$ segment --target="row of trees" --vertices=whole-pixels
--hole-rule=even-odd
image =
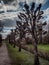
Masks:
[[[24,4],[24,8],[25,8],[24,13],[21,12],[19,13],[18,18],[20,19],[16,21],[16,29],[15,29],[15,32],[12,31],[13,33],[11,33],[12,35],[10,35],[8,37],[9,38],[9,41],[11,43],[11,42],[14,42],[14,48],[16,44],[15,43],[16,43],[16,40],[15,39],[17,37],[17,34],[19,37],[18,39],[19,39],[18,45],[19,44],[19,53],[21,51],[21,41],[24,37],[26,41],[26,37],[25,37],[28,32],[30,34],[32,35],[32,39],[33,39],[32,44],[34,45],[34,65],[40,65],[40,62],[39,62],[39,57],[38,57],[38,48],[37,49],[38,39],[40,38],[40,43],[42,43],[42,35],[46,34],[46,31],[43,30],[43,26],[45,26],[46,25],[46,22],[43,23],[41,20],[43,17],[42,14],[44,14],[44,12],[43,11],[41,11],[41,7],[43,5],[39,4],[39,6],[35,9],[35,3],[34,2],[32,3],[31,8],[29,6],[27,3]],[[10,37],[12,38],[10,39]],[[11,40],[12,40],[12,41]],[[11,41],[11,42],[10,41]]]

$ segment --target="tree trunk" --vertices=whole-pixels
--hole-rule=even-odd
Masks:
[[[18,43],[19,45],[19,50],[17,51],[21,52],[21,40],[20,38]]]
[[[40,65],[38,56],[35,56],[34,59],[34,65]]]
[[[21,52],[21,45],[19,45],[19,52]]]
[[[42,44],[42,31],[40,31],[40,44]]]
[[[34,65],[40,65],[38,54],[37,43],[35,39],[33,37],[34,49]]]
[[[9,45],[10,43],[10,38],[9,40]]]
[[[14,47],[15,49],[15,45],[14,43]]]

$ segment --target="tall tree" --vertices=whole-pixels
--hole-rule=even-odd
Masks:
[[[15,34],[13,30],[14,29],[11,30],[10,39],[11,43],[14,44],[14,49],[15,47]]]
[[[1,20],[0,21],[0,33],[3,29],[3,24]]]
[[[39,30],[41,34],[43,32],[40,24],[38,23],[40,23],[40,19],[42,19],[43,18],[42,13],[43,15],[43,11],[41,11],[41,6],[43,5],[39,4],[39,5],[35,10],[35,3],[33,2],[31,6],[31,9],[28,4],[25,3],[24,5],[25,11],[25,13],[20,13],[20,15],[18,16],[20,20],[21,21],[17,21],[17,26],[18,24],[20,34],[20,38],[24,37],[22,36],[24,31],[23,26],[25,26],[25,30],[27,27],[28,33],[29,31],[32,35],[33,40],[34,44],[33,42],[34,48],[34,65],[40,65],[39,61],[38,52],[37,43],[38,43],[37,39],[38,41],[39,32]],[[26,23],[26,27],[24,24],[22,27],[22,22],[25,22]],[[45,23],[45,21],[43,24],[42,22],[42,26],[47,24]],[[45,34],[47,32],[45,31],[43,34]],[[41,36],[40,37],[41,39]]]
[[[3,29],[3,24],[1,20],[0,21],[0,31],[1,33]],[[0,32],[0,42],[1,44],[2,42],[2,36]]]
[[[49,43],[49,25],[48,23],[48,28],[47,39],[48,45]]]
[[[38,28],[38,32],[39,38],[38,38],[40,45],[42,42],[42,38],[43,34],[47,33],[47,31],[44,31],[44,27],[43,26],[47,25],[46,21],[44,22],[41,21],[37,26]]]
[[[2,43],[2,35],[0,33],[0,46]]]
[[[15,33],[16,31],[19,35],[19,53],[21,50],[21,42],[22,38],[25,38],[25,35],[27,31],[27,23],[23,21],[22,17],[23,19],[23,17],[20,16],[22,15],[18,15],[18,17],[20,20],[21,21],[16,21],[16,28]]]

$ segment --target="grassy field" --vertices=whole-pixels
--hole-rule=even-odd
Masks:
[[[49,52],[49,45],[38,45],[38,49],[39,49],[45,52]]]
[[[38,46],[38,50],[44,52],[49,52],[49,45],[45,45],[39,44]],[[32,46],[34,45],[29,44],[31,45],[27,45],[29,49],[34,47]]]
[[[10,65],[33,65],[34,61],[34,57],[33,54],[30,53],[22,49],[22,51],[20,52],[18,52],[18,47],[14,48],[12,47],[14,46],[12,46],[8,44],[7,43],[7,47],[8,49],[9,55],[12,61],[12,64]],[[40,58],[40,65],[47,65],[45,64],[49,65],[49,62],[45,60]]]

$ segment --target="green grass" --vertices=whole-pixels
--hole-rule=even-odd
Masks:
[[[30,49],[34,47],[32,46],[34,45],[30,44],[25,46],[29,47],[27,48]]]
[[[45,45],[39,44],[38,46],[38,50],[44,52],[49,52],[49,45]],[[27,49],[34,48],[32,44],[26,46],[29,48]]]
[[[12,46],[8,44],[9,55],[11,58],[13,63],[11,64],[13,65],[17,65],[15,64],[20,65],[18,64],[25,65],[32,65],[33,63],[33,55],[30,53],[22,49],[22,52],[18,52],[18,46],[17,48],[13,48]]]
[[[9,55],[12,61],[12,64],[10,65],[33,65],[34,61],[34,57],[33,54],[30,53],[22,49],[22,51],[20,52],[18,52],[18,47],[14,48],[12,47],[14,46],[12,46],[8,44],[7,43],[7,47],[8,49]],[[45,64],[49,65],[49,62],[45,60],[40,58],[40,65],[47,65]]]
[[[43,50],[41,51],[49,52],[49,45],[38,45],[38,49]]]

